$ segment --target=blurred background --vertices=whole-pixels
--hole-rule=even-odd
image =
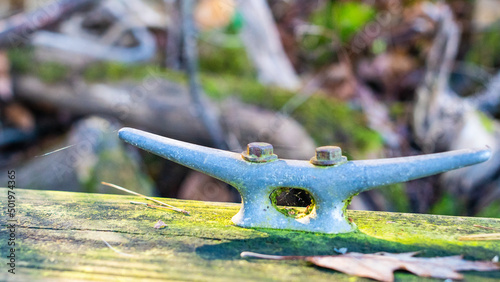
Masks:
[[[465,148],[490,146],[493,158],[486,163],[435,176],[365,192],[354,198],[350,208],[354,209],[500,217],[500,161],[498,140],[500,109],[500,3],[496,0],[410,1],[388,0],[197,0],[9,0],[0,2],[0,166],[0,183],[7,183],[7,170],[16,169],[17,186],[24,188],[105,193],[118,193],[100,182],[105,181],[148,195],[210,201],[240,201],[238,193],[223,183],[125,144],[117,138],[117,130],[126,125],[188,142],[238,152],[244,151],[247,143],[255,141],[270,142],[280,158],[310,160],[316,146],[338,145],[349,159],[367,159],[416,155]],[[282,204],[307,205],[310,199],[296,191],[289,191],[289,195],[283,195]]]

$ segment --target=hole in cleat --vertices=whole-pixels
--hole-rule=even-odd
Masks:
[[[310,193],[304,189],[298,188],[281,187],[281,188],[276,189],[271,193],[270,198],[272,204],[274,208],[286,216],[298,219],[306,216],[312,213],[315,207],[315,203],[314,199]]]

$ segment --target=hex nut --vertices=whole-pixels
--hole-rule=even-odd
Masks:
[[[273,152],[273,147],[271,144],[263,142],[252,142],[247,145],[247,152],[242,152],[242,156],[246,161],[253,162],[262,163],[274,161],[278,158]]]
[[[316,165],[317,166],[327,166],[338,165],[347,162],[347,158],[344,156],[342,156],[342,151],[340,147],[336,146],[324,146],[316,148],[316,156],[315,156],[310,160],[312,164]]]

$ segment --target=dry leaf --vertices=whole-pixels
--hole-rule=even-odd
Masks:
[[[382,252],[381,253],[367,254],[357,253],[353,252],[342,255],[330,256],[282,256],[266,255],[248,252],[242,252],[241,257],[252,257],[277,260],[304,260],[312,263],[318,266],[335,270],[351,275],[370,278],[382,281],[393,281],[394,277],[393,272],[397,270],[404,270],[423,277],[431,277],[445,279],[461,279],[464,277],[456,271],[476,270],[477,271],[485,271],[500,270],[500,266],[496,263],[489,261],[467,261],[462,259],[462,256],[455,256],[428,258],[415,258],[416,252],[395,254]]]
[[[154,228],[159,229],[166,227],[168,226],[161,220],[157,220],[159,221],[154,225]]]

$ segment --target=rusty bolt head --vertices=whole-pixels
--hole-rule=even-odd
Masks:
[[[342,156],[342,152],[340,147],[334,146],[322,146],[324,147],[320,147],[316,148],[316,156],[311,159],[311,163],[318,166],[328,166],[341,164],[347,161],[347,158],[344,156]]]
[[[273,147],[271,144],[262,142],[252,142],[254,143],[249,143],[247,146],[247,151],[242,153],[243,158],[248,161],[253,162],[258,162],[260,163],[273,161],[277,159],[277,155],[273,154]]]

